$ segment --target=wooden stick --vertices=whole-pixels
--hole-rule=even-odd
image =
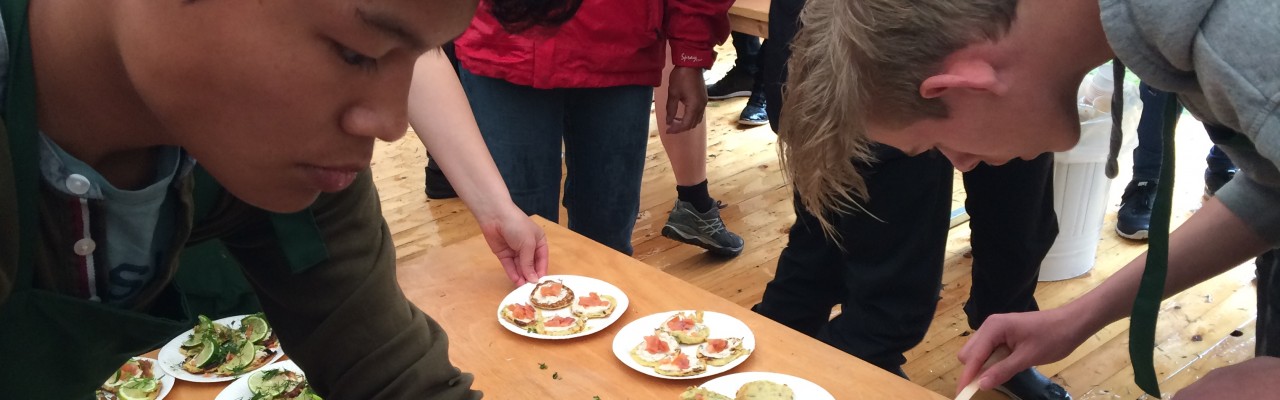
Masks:
[[[997,347],[984,363],[980,371],[979,375],[959,392],[955,400],[969,400],[979,391],[979,386],[981,373],[989,368],[994,364],[1008,357],[1011,352],[1010,349],[1004,346]]]

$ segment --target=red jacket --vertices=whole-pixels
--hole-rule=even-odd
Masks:
[[[665,43],[671,42],[673,63],[677,66],[709,68],[715,60],[714,46],[728,37],[729,28],[727,12],[734,0],[584,0],[574,17],[558,28],[536,28],[514,35],[507,33],[488,11],[487,2],[482,1],[470,26],[455,42],[456,53],[463,67],[473,74],[505,80],[515,84],[544,89],[606,87],[628,85],[659,85],[666,54]]]

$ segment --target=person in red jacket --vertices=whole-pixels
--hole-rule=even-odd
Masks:
[[[670,111],[665,122],[673,133],[686,131],[701,122],[707,99],[701,72],[715,61],[714,45],[729,34],[727,11],[733,0],[639,0],[633,1],[583,0],[573,16],[557,28],[539,27],[510,31],[501,27],[489,0],[482,0],[469,28],[455,41],[461,80],[484,139],[516,203],[526,212],[558,222],[562,155],[568,175],[564,181],[564,203],[572,230],[626,254],[632,254],[631,236],[639,206],[653,88],[661,83],[668,42],[671,46],[670,96],[667,104],[658,104]]]

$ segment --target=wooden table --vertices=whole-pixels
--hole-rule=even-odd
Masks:
[[[500,302],[513,288],[480,235],[429,253],[426,257],[400,265],[399,280],[407,297],[443,325],[451,340],[450,356],[456,366],[477,376],[473,387],[483,391],[488,399],[591,399],[595,396],[605,399],[675,400],[684,388],[712,379],[668,380],[646,376],[627,367],[615,357],[611,349],[615,333],[629,322],[647,315],[672,310],[697,308],[732,315],[751,327],[758,343],[755,351],[745,362],[727,373],[754,371],[775,372],[801,377],[821,385],[840,399],[944,399],[938,395],[654,268],[587,239],[559,226],[538,218],[538,223],[545,228],[551,248],[551,273],[590,276],[615,284],[630,297],[630,306],[616,323],[594,334],[570,340],[541,340],[518,336],[499,325],[495,314]],[[170,400],[213,399],[224,385],[178,382]],[[549,368],[539,369],[540,362]]]
[[[768,38],[768,24],[770,0],[736,0],[729,10],[729,17],[731,29],[734,31],[740,32],[763,38]]]

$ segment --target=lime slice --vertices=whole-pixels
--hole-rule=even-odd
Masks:
[[[271,332],[270,327],[264,318],[258,315],[252,315],[245,318],[240,322],[248,340],[254,343],[261,343]]]
[[[288,385],[288,379],[283,370],[268,370],[266,371],[261,371],[251,375],[247,383],[250,391],[258,398],[271,398],[283,393]]]
[[[202,342],[200,350],[190,361],[190,365],[198,369],[207,368],[218,361],[218,357],[215,357],[218,347],[212,340],[206,340]]]
[[[250,365],[256,357],[258,347],[251,342],[245,341],[241,345],[235,352],[232,357],[219,367],[219,372],[225,374],[238,374],[244,372],[244,369]]]
[[[121,386],[117,393],[121,400],[150,400],[155,398],[159,390],[159,384],[157,380],[153,379],[143,379],[135,379],[128,382]]]
[[[201,343],[200,335],[193,331],[181,345],[183,347],[192,347],[197,345]]]
[[[213,323],[207,316],[203,315],[198,315],[198,324],[194,327],[193,332],[193,336],[200,337],[214,330]]]

